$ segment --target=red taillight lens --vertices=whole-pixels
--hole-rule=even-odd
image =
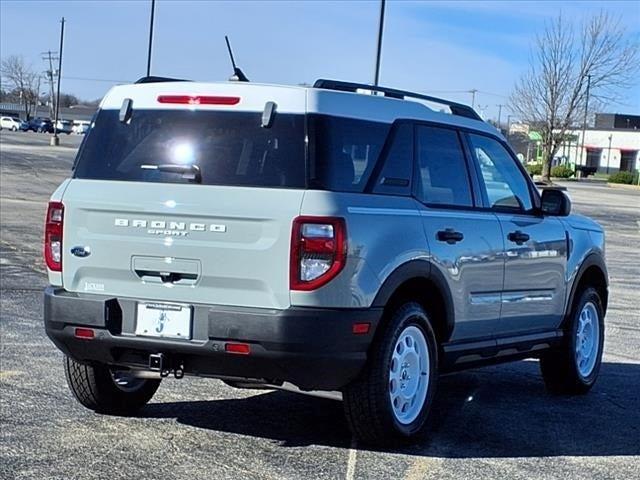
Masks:
[[[316,289],[332,280],[343,268],[346,262],[347,246],[346,224],[343,218],[331,217],[298,217],[293,221],[292,234],[290,268],[290,289],[295,290],[307,291]]]
[[[190,95],[161,95],[157,97],[157,102],[165,104],[175,104],[198,105],[237,105],[240,101],[240,97],[216,96]]]
[[[44,256],[46,265],[50,270],[60,272],[62,269],[62,247],[63,235],[64,205],[60,202],[49,202],[46,216],[44,246]]]

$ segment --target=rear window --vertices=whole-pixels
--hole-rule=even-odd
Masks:
[[[102,110],[96,116],[94,126],[87,135],[78,153],[74,174],[76,178],[88,179],[178,183],[186,183],[181,174],[149,168],[160,165],[196,165],[200,168],[203,184],[260,187],[301,188],[306,187],[305,148],[305,120],[303,115],[276,114],[271,128],[261,128],[261,112],[237,112],[170,110],[134,110],[129,123],[120,123],[118,110]]]

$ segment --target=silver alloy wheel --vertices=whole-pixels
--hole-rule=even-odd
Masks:
[[[575,352],[576,364],[580,375],[584,378],[588,377],[592,372],[596,364],[599,349],[600,337],[600,327],[597,309],[592,302],[587,302],[579,314],[575,345]]]
[[[141,388],[144,384],[145,380],[134,376],[128,371],[124,370],[111,370],[111,375],[115,385],[121,390],[125,392],[131,393],[136,391]]]
[[[402,331],[395,345],[389,371],[389,395],[394,416],[402,424],[410,424],[418,417],[423,408],[428,390],[430,370],[430,355],[426,339],[421,329],[415,326],[408,326]]]

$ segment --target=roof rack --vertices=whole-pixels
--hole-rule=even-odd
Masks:
[[[137,80],[134,84],[156,83],[169,82],[180,82],[191,81],[191,80],[171,78],[166,77],[152,76],[146,76]]]
[[[412,92],[365,84],[324,79],[318,79],[313,86],[315,88],[325,89],[348,92],[357,92],[357,90],[368,90],[383,93],[385,97],[400,99],[412,98],[423,100],[448,106],[452,114],[476,120],[484,121],[482,119],[474,109],[466,105],[440,98]]]

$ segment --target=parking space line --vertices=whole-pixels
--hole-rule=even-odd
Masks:
[[[352,437],[351,443],[348,454],[347,469],[346,473],[345,480],[353,480],[355,476],[356,459],[357,453],[357,445],[355,437]]]

